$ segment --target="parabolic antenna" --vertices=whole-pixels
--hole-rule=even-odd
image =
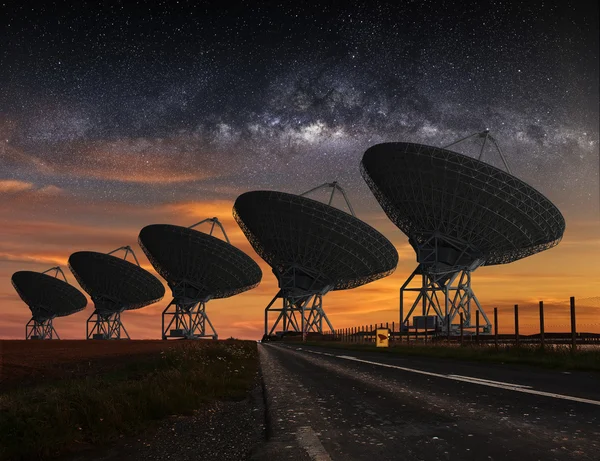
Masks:
[[[95,306],[94,313],[88,318],[86,327],[87,339],[122,339],[122,334],[129,340],[129,335],[121,322],[120,315],[123,311],[141,308],[158,301],[163,297],[165,292],[164,287],[158,279],[148,272],[140,267],[133,251],[128,245],[112,251],[107,254],[89,251],[82,251],[74,253],[69,257],[69,266],[80,285],[91,297]],[[111,255],[120,250],[125,250],[124,259]],[[137,265],[125,260],[131,252]]]
[[[417,255],[418,267],[401,289],[401,325],[406,328],[409,317],[420,301],[425,316],[433,309],[438,318],[438,326],[446,330],[452,326],[452,320],[462,311],[465,317],[465,327],[472,327],[470,309],[472,301],[484,316],[483,330],[489,333],[491,325],[470,287],[470,273],[481,265],[506,264],[550,248],[558,244],[565,229],[565,221],[557,207],[535,189],[511,174],[479,160],[445,149],[418,144],[398,142],[379,144],[368,149],[362,158],[361,173],[390,220],[406,234]],[[418,291],[419,295],[405,318],[402,311],[404,291]],[[416,275],[421,275],[421,287],[407,288]],[[495,141],[486,131],[479,135],[485,140]],[[438,300],[439,292],[444,295],[443,303]]]
[[[342,188],[336,183],[329,183],[311,190],[306,193],[325,187],[333,189],[328,205],[304,196],[272,191],[255,191],[242,194],[237,199],[234,206],[234,217],[255,250],[271,267],[278,280],[280,290],[265,310],[265,335],[271,335],[279,323],[283,321],[283,331],[310,332],[323,332],[323,320],[332,331],[332,326],[322,308],[322,296],[329,291],[354,288],[389,275],[395,270],[398,260],[398,255],[393,245],[379,232],[354,216],[330,205],[336,190],[341,192],[351,212],[352,208]],[[279,312],[277,319],[269,330],[268,312]],[[277,309],[272,307],[277,298],[283,298],[283,308]]]
[[[143,228],[139,235],[139,244],[156,270],[167,282],[172,291],[173,299],[163,312],[162,335],[163,339],[170,337],[193,339],[204,337],[218,337],[216,332],[206,313],[206,303],[211,299],[230,297],[253,288],[259,284],[262,276],[260,268],[250,257],[230,243],[223,227],[217,218],[208,218],[190,227],[161,224],[150,225]],[[205,223],[211,223],[210,233],[205,233],[193,228]],[[222,231],[225,241],[213,235],[216,226]],[[212,332],[207,334],[206,322]]]
[[[87,299],[79,290],[68,283],[65,275],[61,268],[57,266],[40,273],[31,271],[18,271],[13,274],[11,280],[14,287],[21,298],[29,307],[32,313],[32,317],[26,325],[26,339],[60,339],[53,325],[53,319],[73,314],[84,309],[87,304]],[[49,271],[55,271],[54,276],[48,275]],[[59,272],[64,280],[58,278]]]

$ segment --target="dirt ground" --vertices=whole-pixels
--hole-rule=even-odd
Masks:
[[[108,341],[64,340],[46,341],[0,340],[0,392],[19,387],[35,385],[44,381],[83,376],[95,373],[102,373],[122,366],[129,361],[139,359],[144,356],[157,354],[166,349],[181,346],[185,341],[136,340]]]

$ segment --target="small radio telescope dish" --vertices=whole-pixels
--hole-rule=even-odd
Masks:
[[[167,282],[172,291],[173,298],[162,314],[162,337],[194,339],[205,337],[219,338],[206,312],[206,304],[210,299],[227,298],[256,287],[262,278],[262,274],[258,265],[246,254],[231,244],[223,227],[216,217],[203,220],[189,227],[184,227],[165,224],[155,224],[144,227],[139,234],[139,244],[156,270]],[[198,231],[193,228],[206,223],[211,225],[209,233]],[[215,228],[220,228],[225,241],[213,235]]]
[[[471,308],[479,310],[483,317],[482,331],[490,332],[491,324],[471,288],[471,272],[481,265],[505,264],[551,248],[559,243],[565,229],[565,221],[557,207],[535,189],[511,174],[477,159],[442,148],[410,143],[397,142],[374,145],[365,152],[361,165],[362,175],[390,220],[407,235],[417,257],[418,266],[402,287],[400,301],[401,327],[407,329],[410,316],[420,303],[423,315],[434,314],[439,328],[449,333],[456,333],[461,326],[452,321],[463,312],[465,328],[475,328],[471,314]],[[508,165],[497,143],[486,130],[458,141],[476,136],[495,145],[508,171]],[[404,313],[404,296],[407,291],[419,292],[406,317]],[[419,286],[412,288],[408,285],[418,276]]]
[[[74,253],[69,257],[69,266],[80,285],[91,297],[96,308],[88,319],[86,325],[86,339],[129,339],[129,335],[121,321],[121,313],[126,310],[138,309],[159,301],[165,294],[164,286],[156,277],[140,267],[137,259],[131,247],[125,245],[106,254],[89,251],[82,251]],[[112,255],[119,250],[124,250],[124,257],[120,258]],[[134,264],[125,259],[130,253],[137,264]]]
[[[60,267],[56,266],[41,273],[30,271],[19,271],[14,273],[11,279],[13,286],[21,298],[28,306],[31,311],[32,315],[26,326],[26,339],[60,339],[53,325],[53,318],[67,316],[84,309],[87,304],[87,299],[78,289],[69,284],[64,273]],[[54,276],[47,274],[54,270]],[[59,273],[63,279],[58,278]]]
[[[265,335],[271,336],[281,322],[284,332],[298,332],[304,336],[310,332],[323,333],[323,321],[331,331],[333,327],[322,308],[322,296],[332,290],[351,289],[387,276],[395,270],[398,260],[398,255],[393,245],[380,233],[353,215],[353,210],[342,188],[336,182],[324,184],[301,195],[272,191],[251,191],[238,196],[234,206],[234,217],[255,250],[271,267],[279,283],[279,291],[265,309]],[[323,188],[331,188],[329,205],[303,196]],[[351,214],[330,205],[337,190],[342,194]],[[272,311],[278,315],[274,323],[269,329],[269,315]],[[282,308],[273,307],[277,298],[283,298]]]

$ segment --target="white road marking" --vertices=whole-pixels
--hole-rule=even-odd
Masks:
[[[512,387],[528,388],[530,389],[533,387],[529,386],[511,383],[503,382],[472,377],[452,374],[453,375],[448,375],[449,377],[454,378],[459,378],[460,380],[479,381],[477,382],[488,383],[497,384]]]
[[[320,355],[324,355],[328,356],[337,357],[336,355],[328,353],[315,351],[307,350],[304,351],[307,352]],[[301,350],[303,349],[299,348],[295,350]]]
[[[351,356],[320,353],[341,359],[364,363],[389,368],[397,369],[408,372],[446,379],[502,389],[529,394],[582,403],[600,406],[600,401],[572,396],[536,390],[528,386],[523,385],[499,382],[464,376],[443,374],[405,367],[366,360],[356,358]],[[304,352],[316,352],[306,350]]]
[[[297,429],[296,434],[296,439],[301,447],[305,450],[313,461],[331,461],[331,458],[323,446],[318,437],[310,426],[304,426]]]

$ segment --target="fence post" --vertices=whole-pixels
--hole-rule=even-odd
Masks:
[[[402,343],[403,325],[404,320],[403,315],[403,304],[402,293],[400,293],[400,307],[399,328],[399,339],[400,343]],[[407,337],[407,343],[409,343],[409,339]],[[407,336],[408,334],[408,329],[407,331]]]
[[[498,349],[498,309],[496,306],[494,309],[494,324],[495,348]]]
[[[575,297],[570,297],[570,303],[571,325],[571,344],[572,352],[575,353],[577,349],[576,340],[576,324],[575,301]]]
[[[545,335],[544,314],[544,306],[543,301],[539,301],[539,310],[540,332],[540,343],[541,349],[544,349],[545,345]]]
[[[464,338],[463,319],[463,314],[464,313],[460,312],[460,344],[462,347]]]
[[[479,340],[480,314],[479,310],[476,310],[476,342],[478,346],[479,344]]]
[[[514,314],[515,334],[515,344],[518,348],[520,344],[519,331],[519,327],[518,310],[518,306],[516,303],[514,306]]]

